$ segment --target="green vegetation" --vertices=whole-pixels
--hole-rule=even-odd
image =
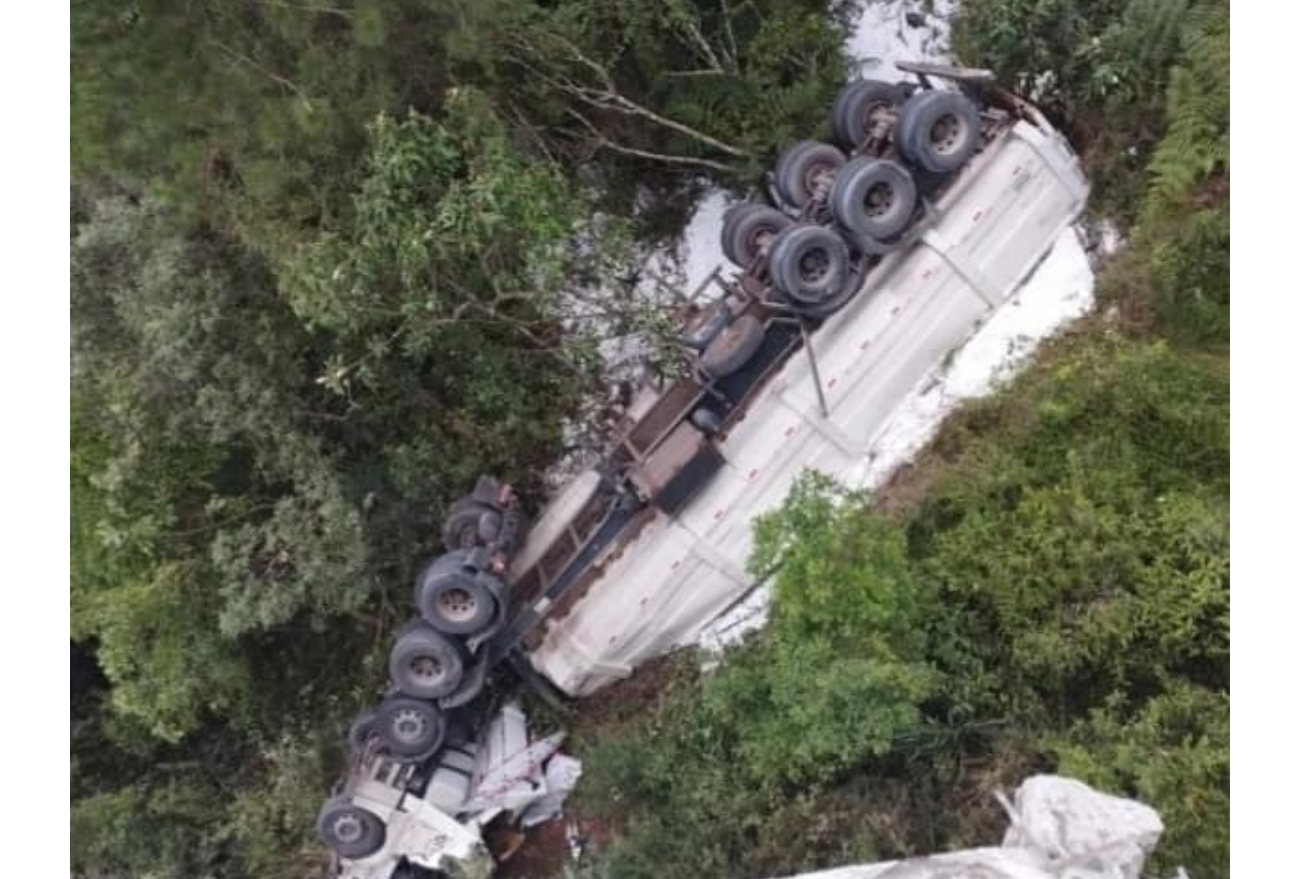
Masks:
[[[1035,771],[1058,771],[1153,804],[1168,827],[1149,869],[1160,875],[1182,864],[1206,876],[1228,876],[1229,461],[1228,444],[1228,16],[1226,3],[970,0],[958,36],[969,57],[1028,87],[1053,70],[1045,101],[1080,134],[1105,207],[1137,186],[1127,248],[1099,277],[1100,313],[1049,346],[1011,386],[955,415],[913,468],[877,499],[843,492],[810,473],[777,513],[760,521],[753,570],[777,572],[771,626],[705,676],[682,670],[668,694],[641,718],[587,732],[581,751],[588,767],[577,808],[615,821],[615,840],[587,868],[600,877],[759,876],[990,843],[1005,825],[990,796]]]
[[[964,62],[991,68],[1020,94],[1031,95],[1083,148],[1085,161],[1095,186],[1094,207],[1130,221],[1150,177],[1155,175],[1157,191],[1176,177],[1185,183],[1226,165],[1228,136],[1228,4],[1213,0],[977,0],[964,4],[953,39]]]
[[[384,652],[445,506],[486,469],[528,487],[561,447],[561,424],[592,388],[599,326],[561,327],[563,297],[588,290],[624,291],[630,248],[671,228],[699,174],[744,187],[786,142],[824,130],[826,108],[846,72],[839,27],[822,2],[423,0],[218,0],[201,4],[78,0],[72,7],[72,861],[75,876],[318,876],[327,856],[310,834],[315,811],[340,767],[344,726],[382,683]],[[780,562],[774,625],[706,679],[685,672],[657,707],[627,726],[587,735],[581,806],[609,816],[617,837],[591,870],[609,876],[755,875],[988,841],[1001,825],[986,791],[1052,766],[1152,800],[1170,824],[1156,867],[1185,862],[1207,875],[1227,875],[1228,6],[1208,0],[970,0],[958,34],[963,53],[1021,85],[1045,84],[1045,102],[1084,147],[1105,207],[1121,206],[1131,243],[1100,282],[1106,315],[1056,345],[1007,393],[962,414],[916,468],[911,500],[882,513],[811,479],[761,529],[756,569]],[[599,327],[655,326],[657,317],[614,295]]]
[[[699,173],[742,186],[782,142],[823,124],[824,108],[845,75],[841,33],[820,2],[677,0],[671,3],[388,0],[217,0],[200,4],[79,0],[72,7],[72,505],[71,636],[80,673],[73,686],[73,870],[78,876],[315,876],[327,857],[311,834],[315,812],[342,765],[341,740],[351,715],[378,695],[387,643],[404,616],[417,564],[432,554],[443,509],[487,470],[529,487],[561,448],[561,425],[593,388],[600,335],[660,321],[623,294],[634,240],[664,233]],[[563,297],[598,290],[599,320],[561,328]]]

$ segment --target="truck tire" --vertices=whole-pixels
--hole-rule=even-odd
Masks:
[[[749,268],[770,245],[771,239],[782,230],[792,225],[793,221],[780,211],[765,205],[747,203],[732,207],[724,218],[721,244],[725,256],[741,268]]]
[[[684,345],[696,351],[703,351],[712,340],[718,336],[731,320],[731,312],[726,303],[720,301],[706,307],[694,315],[679,337],[679,341]]]
[[[446,725],[444,716],[439,708],[432,703],[404,696],[392,696],[385,699],[377,708],[375,731],[385,751],[394,757],[417,760],[431,756],[442,744],[445,734]]]
[[[730,323],[718,337],[713,340],[700,357],[700,366],[709,377],[719,379],[735,373],[743,367],[753,356],[761,345],[764,333],[762,323],[753,315],[744,315]]]
[[[444,546],[450,551],[460,549],[468,549],[483,543],[482,525],[485,516],[499,518],[499,513],[486,505],[470,499],[463,499],[453,504],[444,522],[442,537]]]
[[[875,128],[881,111],[896,113],[905,101],[905,90],[897,84],[873,80],[864,80],[847,85],[839,92],[832,107],[831,116],[831,125],[836,141],[844,148],[851,151],[861,145]]]
[[[847,246],[841,237],[829,229],[818,225],[804,224],[785,229],[774,241],[769,259],[769,267],[774,287],[797,309],[817,308],[837,299],[850,281],[850,258]]]
[[[980,145],[981,133],[979,111],[971,100],[960,93],[938,90],[917,92],[903,105],[895,131],[894,143],[907,160],[920,167],[936,173],[950,173],[962,167]]]
[[[776,163],[774,173],[776,189],[781,198],[793,207],[802,208],[810,202],[818,188],[828,192],[830,182],[838,170],[845,162],[845,155],[833,145],[814,141],[800,141],[789,147],[781,153]]]
[[[916,207],[917,199],[916,185],[907,169],[893,161],[863,156],[854,160],[844,167],[836,179],[830,199],[831,211],[837,222],[849,231],[880,240],[891,238],[906,228]]]
[[[398,638],[390,652],[389,661],[389,672],[394,685],[405,695],[420,699],[436,699],[451,693],[459,686],[465,671],[461,651],[453,641],[424,622],[420,627],[407,632]]]
[[[446,554],[433,562],[425,571],[417,584],[415,603],[421,615],[434,629],[445,634],[473,636],[491,626],[497,612],[497,602],[492,592],[479,580],[480,572],[466,564],[463,550]]]
[[[358,715],[350,724],[347,736],[350,752],[355,755],[362,752],[373,735],[376,718],[376,713],[372,708]]]
[[[383,846],[386,838],[386,829],[383,823],[374,813],[355,805],[346,797],[336,797],[326,802],[319,813],[316,825],[319,838],[341,858],[360,859],[376,852]]]

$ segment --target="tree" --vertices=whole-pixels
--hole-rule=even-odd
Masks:
[[[619,2],[594,11],[585,0],[572,0],[523,16],[519,25],[502,38],[505,68],[522,87],[528,100],[503,99],[549,151],[585,163],[603,152],[620,161],[611,168],[678,167],[686,173],[712,172],[740,181],[757,175],[780,146],[824,127],[826,109],[849,69],[842,48],[843,35],[820,4],[681,0],[653,5]]]

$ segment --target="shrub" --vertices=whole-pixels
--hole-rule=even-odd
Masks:
[[[1062,771],[1109,791],[1130,795],[1146,802],[1159,811],[1166,828],[1147,872],[1167,875],[1182,865],[1208,878],[1229,876],[1229,702],[1227,693],[1181,682],[1133,712],[1115,704],[1094,711],[1056,743]]]

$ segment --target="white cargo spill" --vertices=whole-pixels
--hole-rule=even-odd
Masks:
[[[752,544],[752,518],[779,505],[801,470],[815,469],[847,482],[859,474],[875,439],[896,407],[1014,293],[1082,209],[1088,188],[1075,156],[1062,137],[1038,118],[1018,123],[973,160],[938,203],[939,219],[915,247],[890,255],[869,274],[858,296],[811,337],[829,414],[822,415],[809,358],[797,353],[777,374],[719,446],[727,464],[674,520],[661,514],[624,548],[567,616],[550,624],[542,644],[531,652],[532,664],[569,695],[585,695],[626,674],[641,662],[695,640],[699,632],[754,585],[744,569]]]

